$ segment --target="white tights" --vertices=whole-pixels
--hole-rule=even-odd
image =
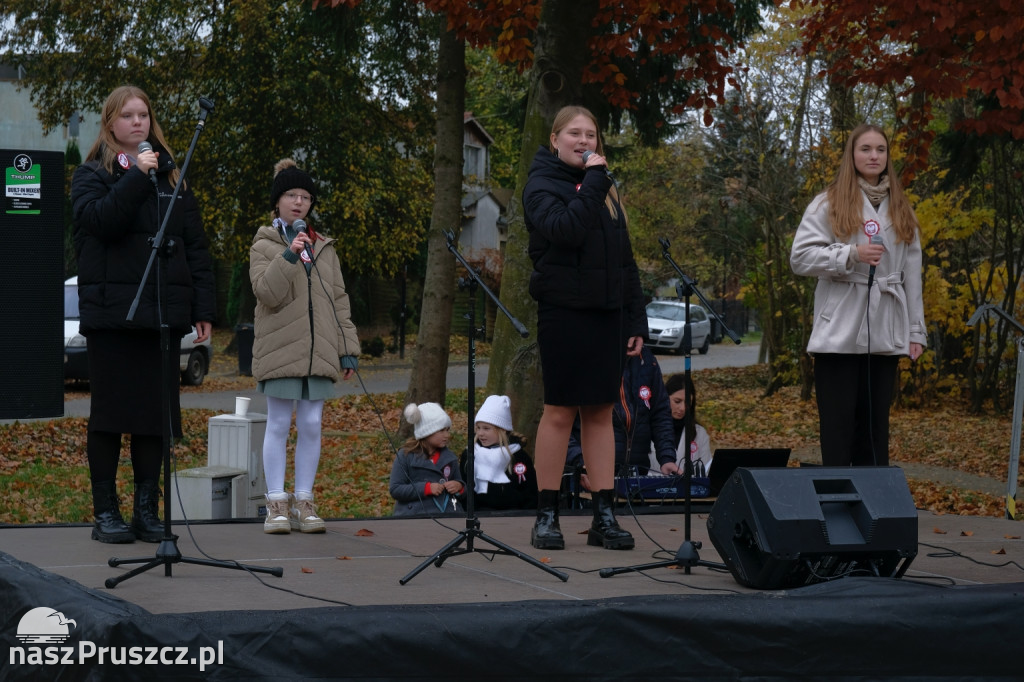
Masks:
[[[321,431],[323,400],[297,400],[283,399],[267,396],[267,422],[263,450],[263,464],[269,495],[273,499],[280,499],[284,494],[284,484],[287,459],[287,442],[294,408],[297,435],[295,454],[295,493],[297,497],[311,499],[321,448]]]

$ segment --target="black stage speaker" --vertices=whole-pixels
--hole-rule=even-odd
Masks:
[[[758,589],[792,588],[849,575],[902,576],[917,553],[918,525],[917,512],[902,470],[896,467],[811,467],[803,468],[738,468],[724,485],[707,519],[709,538],[738,583]]]
[[[0,149],[0,164],[4,171],[4,206],[0,216],[0,347],[4,356],[0,373],[0,419],[22,419],[63,416],[63,356],[64,344],[63,321],[63,258],[65,182],[64,154],[60,152]]]

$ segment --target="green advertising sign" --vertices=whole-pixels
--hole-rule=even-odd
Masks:
[[[6,168],[5,177],[5,210],[7,214],[36,215],[41,213],[40,205],[41,195],[41,165],[33,163],[32,159],[26,154],[20,153],[14,157],[12,165]]]

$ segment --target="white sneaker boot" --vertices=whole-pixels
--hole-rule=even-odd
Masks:
[[[264,525],[264,532],[270,534],[286,534],[290,533],[289,513],[289,495],[286,493],[267,494],[266,505],[266,517]]]
[[[325,533],[325,525],[324,520],[317,516],[312,496],[308,496],[300,493],[301,497],[292,497],[292,504],[289,519],[291,529],[298,530],[303,533]]]

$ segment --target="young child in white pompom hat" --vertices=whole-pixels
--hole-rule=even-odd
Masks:
[[[474,507],[478,509],[535,509],[537,502],[536,473],[531,459],[523,446],[523,439],[514,432],[509,397],[501,395],[490,395],[475,416],[473,452],[474,467]],[[463,478],[469,480],[467,447],[460,459]]]
[[[456,455],[447,447],[450,437],[451,419],[440,404],[432,402],[417,404],[409,404],[404,411],[405,418],[414,428],[414,436],[406,442],[396,455],[390,477],[389,492],[396,501],[393,516],[401,516],[461,512],[458,497],[464,492],[465,487]]]

